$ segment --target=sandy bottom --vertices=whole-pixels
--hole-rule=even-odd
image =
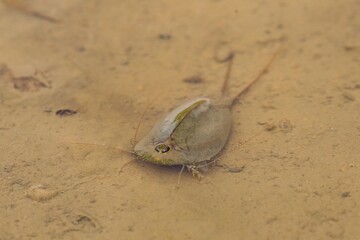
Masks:
[[[78,0],[49,1],[43,0],[23,1],[5,0],[0,5],[0,239],[281,239],[360,239],[360,233],[360,15],[359,0],[298,0],[263,1],[257,0],[158,1]],[[187,99],[200,96],[218,97],[227,65],[213,60],[225,56],[230,50],[236,53],[229,90],[234,95],[261,70],[281,44],[284,48],[269,71],[233,108],[233,130],[226,149],[200,182],[188,172],[183,173],[180,187],[176,187],[180,167],[162,167],[136,160],[126,165],[133,157],[117,148],[131,151],[135,130],[143,111],[147,109],[138,132],[138,139],[145,135],[159,118]]]

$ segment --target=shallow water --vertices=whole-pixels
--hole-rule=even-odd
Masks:
[[[359,2],[354,0],[336,1],[280,1],[276,2],[228,0],[220,1],[96,1],[66,0],[57,2],[38,0],[30,2],[29,8],[57,20],[53,22],[25,11],[0,4],[0,218],[0,239],[264,239],[356,239],[360,237],[359,179],[360,155],[359,145],[360,135],[360,32]],[[181,186],[177,188],[179,168],[155,166],[136,160],[120,170],[132,157],[113,147],[130,150],[135,129],[142,113],[148,108],[137,137],[144,136],[158,118],[187,99],[200,96],[218,97],[226,65],[215,62],[213,56],[223,56],[229,50],[237,52],[230,83],[231,93],[235,94],[258,73],[281,43],[284,49],[270,70],[233,109],[233,130],[228,144],[219,161],[206,172],[203,180],[199,181],[186,172],[182,175]],[[55,113],[60,109],[75,109],[77,114],[61,117]],[[183,81],[193,76],[201,77],[202,81]]]

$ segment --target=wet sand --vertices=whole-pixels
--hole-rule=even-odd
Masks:
[[[127,1],[105,0],[25,1],[21,8],[8,0],[0,4],[0,239],[281,239],[360,239],[360,233],[360,147],[360,5],[357,0],[331,1],[235,1]],[[200,96],[218,97],[227,65],[215,61],[214,56],[225,56],[229,50],[236,53],[230,84],[231,93],[235,94],[259,72],[281,44],[284,48],[269,71],[233,108],[233,130],[226,148],[217,162],[210,167],[201,182],[185,171],[181,178],[181,186],[177,187],[179,168],[157,166],[137,160],[127,164],[133,157],[116,148],[131,150],[135,130],[143,111],[147,109],[138,132],[138,138],[144,136],[159,118],[187,99]]]

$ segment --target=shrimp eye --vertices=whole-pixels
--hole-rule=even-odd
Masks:
[[[157,146],[156,144],[155,150],[160,153],[165,153],[169,151],[170,149],[170,147],[168,145],[164,144],[158,144]]]

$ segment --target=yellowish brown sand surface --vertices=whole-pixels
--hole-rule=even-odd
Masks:
[[[260,0],[147,1],[135,0],[64,0],[60,1],[40,0],[2,0],[0,4],[0,239],[321,239],[360,239],[360,5],[358,0],[297,0],[264,1]],[[200,182],[185,170],[177,186],[179,167],[158,166],[136,159],[122,150],[132,151],[132,139],[142,114],[143,118],[136,138],[142,138],[158,119],[185,100],[200,96],[218,97],[227,65],[214,60],[232,51],[236,54],[230,80],[230,92],[234,95],[255,77],[281,45],[282,50],[271,68],[232,109],[233,123],[231,136],[220,158],[203,173],[204,177]]]

